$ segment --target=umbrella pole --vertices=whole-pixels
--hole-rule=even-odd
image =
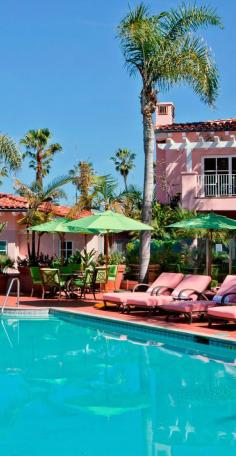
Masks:
[[[232,274],[232,265],[233,249],[233,239],[232,237],[229,241],[229,274]]]
[[[210,238],[207,238],[206,241],[206,270],[208,275],[211,276],[212,270],[212,230],[208,230],[210,231]]]
[[[108,270],[109,254],[109,242],[108,233],[105,233],[104,236],[104,250],[106,266],[106,283],[108,280]]]
[[[61,243],[61,264],[63,267],[64,261],[64,250],[65,234],[63,233],[59,233],[58,232]]]

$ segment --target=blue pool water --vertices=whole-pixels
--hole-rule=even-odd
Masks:
[[[112,326],[85,321],[67,322],[53,317],[46,320],[15,320],[5,318],[0,321],[0,454],[6,456],[75,456],[214,456],[236,455],[236,378],[235,351],[225,350],[158,335],[150,337],[128,329],[117,330]]]

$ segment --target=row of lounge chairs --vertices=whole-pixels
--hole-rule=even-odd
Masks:
[[[209,320],[209,327],[215,320],[226,321],[236,321],[236,275],[228,275],[218,290],[214,293],[207,290],[211,282],[211,277],[206,275],[189,275],[185,276],[180,273],[164,273],[157,278],[151,286],[147,284],[139,284],[134,288],[133,292],[107,293],[103,294],[104,306],[106,309],[108,303],[116,304],[119,309],[123,312],[129,313],[134,310],[147,310],[154,313],[165,313],[168,320],[171,316],[177,316],[184,315],[190,324],[194,315],[202,317],[207,315]]]

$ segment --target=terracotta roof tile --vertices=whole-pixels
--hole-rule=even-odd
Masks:
[[[231,119],[213,120],[199,122],[183,123],[175,123],[167,125],[161,126],[156,126],[156,131],[167,132],[182,132],[191,131],[195,132],[202,131],[236,131],[236,117]]]
[[[17,195],[2,193],[0,191],[0,211],[3,210],[12,211],[16,210],[24,212],[28,209],[27,199],[23,197]],[[50,202],[46,202],[41,205],[40,210],[48,213],[50,212],[56,216],[61,217],[66,217],[71,209],[71,206],[66,206],[54,204]],[[91,211],[83,211],[74,218],[79,218],[91,215]]]

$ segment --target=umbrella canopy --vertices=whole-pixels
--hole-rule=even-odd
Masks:
[[[102,233],[115,233],[125,231],[145,231],[154,229],[150,226],[135,220],[127,217],[122,214],[116,213],[108,210],[102,213],[97,214],[71,221],[68,226],[73,229],[87,230],[87,229],[92,231],[96,230]]]
[[[71,228],[72,227],[68,226],[69,222],[71,222],[71,219],[61,218],[57,219],[55,219],[51,221],[36,225],[29,228],[29,231],[43,232],[56,233],[73,233],[90,234],[94,234],[95,232],[96,231],[83,230]]]
[[[190,219],[184,220],[168,225],[168,227],[175,228],[190,229],[194,229],[198,230],[200,229],[211,230],[215,231],[216,230],[236,230],[236,220],[220,215],[210,212],[211,213],[199,215]]]
[[[190,219],[184,220],[168,225],[168,227],[173,228],[189,230],[206,230],[210,231],[211,236],[210,240],[207,240],[206,265],[207,273],[211,276],[211,261],[212,239],[212,231],[229,230],[236,230],[236,220],[220,215],[210,212],[211,213],[199,215]]]

